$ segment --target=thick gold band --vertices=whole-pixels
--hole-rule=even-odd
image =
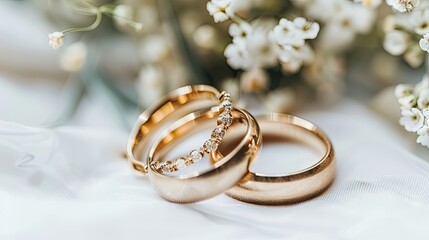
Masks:
[[[147,164],[141,161],[142,157],[147,155],[148,145],[154,141],[152,137],[166,128],[162,128],[169,125],[168,124],[192,112],[217,105],[220,102],[218,98],[220,93],[213,87],[205,85],[197,85],[193,86],[188,86],[177,89],[169,93],[141,114],[135,124],[132,130],[127,143],[127,156],[134,169],[144,174],[147,173]]]
[[[189,203],[204,200],[224,192],[232,187],[238,182],[247,174],[249,165],[253,160],[260,148],[261,140],[259,127],[255,119],[247,112],[241,109],[233,108],[231,112],[233,119],[230,129],[234,130],[235,126],[240,125],[245,125],[245,134],[240,135],[240,140],[231,151],[222,158],[212,164],[209,169],[199,172],[174,176],[163,174],[151,163],[161,161],[165,161],[165,155],[181,140],[193,133],[207,127],[207,122],[213,122],[218,116],[217,110],[195,112],[184,117],[176,122],[165,132],[160,140],[152,145],[148,155],[149,171],[149,177],[155,189],[161,196],[169,201],[183,203]],[[219,147],[222,148],[222,142]]]
[[[316,196],[325,190],[330,185],[334,178],[335,174],[335,164],[333,147],[327,136],[316,126],[310,122],[294,116],[282,114],[272,113],[272,114],[261,116],[256,118],[261,128],[261,132],[265,140],[269,136],[281,136],[297,140],[304,144],[308,144],[315,148],[324,152],[324,156],[316,163],[310,167],[294,173],[281,175],[272,175],[250,172],[234,187],[227,191],[226,194],[238,200],[256,204],[268,204],[272,205],[279,204],[286,204],[300,202]],[[216,152],[211,156],[216,158]]]

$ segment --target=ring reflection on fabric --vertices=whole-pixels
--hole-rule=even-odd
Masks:
[[[175,90],[169,93],[143,112],[139,117],[134,125],[127,142],[127,157],[134,169],[144,174],[147,174],[147,164],[142,162],[142,158],[146,159],[149,144],[153,141],[154,136],[166,129],[162,127],[168,126],[172,122],[192,112],[218,105],[219,103],[218,97],[220,93],[213,87],[205,85],[196,85],[192,86],[186,86]]]
[[[264,141],[274,137],[279,138],[296,140],[298,142],[309,146],[323,153],[323,157],[313,165],[303,170],[287,174],[268,174],[249,172],[237,185],[226,192],[227,195],[241,201],[257,204],[275,205],[295,203],[309,199],[318,195],[328,188],[332,182],[335,176],[335,164],[333,147],[327,136],[315,125],[303,119],[290,115],[271,113],[271,114],[260,116],[256,118],[260,126]],[[213,152],[211,156],[215,162],[222,157],[219,152]],[[264,161],[263,158],[258,161]]]
[[[169,152],[179,143],[187,137],[203,129],[208,129],[212,126],[211,121],[216,121],[218,113],[214,110],[196,112],[188,115],[174,123],[169,129],[165,131],[161,139],[151,147],[148,157],[149,169],[149,177],[152,184],[160,196],[171,202],[186,203],[196,202],[210,198],[224,192],[234,186],[238,182],[247,174],[249,166],[259,151],[261,143],[261,139],[259,127],[254,117],[244,110],[234,108],[231,112],[233,116],[233,122],[224,139],[228,139],[230,135],[236,135],[239,129],[237,125],[244,125],[245,131],[241,131],[240,141],[227,153],[220,159],[214,163],[207,169],[186,174],[175,176],[164,174],[158,171],[151,163],[156,161],[165,160],[165,156]],[[223,146],[222,142],[219,147]]]

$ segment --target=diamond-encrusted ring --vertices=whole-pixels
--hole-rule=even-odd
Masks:
[[[249,166],[259,151],[262,140],[259,131],[259,127],[254,117],[245,110],[237,108],[231,106],[231,110],[226,110],[220,111],[215,107],[191,113],[178,120],[170,125],[150,148],[148,155],[148,174],[150,181],[158,193],[164,198],[172,202],[189,203],[204,200],[224,192],[232,187],[236,184],[247,174]],[[207,129],[215,118],[218,120],[218,127],[224,128],[228,127],[228,137],[223,138],[222,142],[217,138],[224,133],[220,130],[220,135],[214,130],[211,140],[217,145],[204,147],[204,153],[210,152],[209,156],[216,152],[223,146],[222,150],[225,155],[215,161],[210,161],[209,167],[190,172],[180,171],[176,174],[167,174],[162,168],[166,155],[172,150],[181,142],[196,133]],[[227,139],[235,139],[234,144],[224,145],[223,141]],[[171,171],[170,168],[176,168],[178,162],[169,163],[167,171]],[[191,153],[184,161],[193,160]],[[223,114],[231,115],[227,118],[222,118]],[[197,159],[202,156],[201,152],[198,152]],[[224,95],[224,100],[229,98]]]
[[[276,113],[264,115],[256,117],[261,129],[261,133],[265,141],[273,137],[277,141],[280,139],[285,139],[285,146],[292,141],[306,145],[320,153],[320,158],[311,166],[296,172],[272,175],[268,174],[260,173],[249,170],[248,174],[235,186],[227,191],[226,194],[238,200],[251,203],[259,204],[272,205],[296,203],[302,201],[312,198],[318,195],[328,188],[333,181],[335,176],[335,163],[333,146],[327,135],[316,126],[310,122],[295,116]],[[212,158],[222,159],[221,155],[213,153]]]
[[[171,121],[174,121],[190,113],[213,106],[218,104],[219,91],[210,86],[204,85],[194,85],[179,88],[167,94],[149,107],[140,115],[133,127],[129,136],[127,144],[127,157],[134,169],[146,175],[148,167],[145,161],[141,161],[146,158],[150,144],[153,142],[156,135],[161,132],[168,126]]]
[[[233,117],[231,113],[233,106],[232,100],[230,95],[224,91],[219,95],[219,102],[220,100],[219,109],[220,113],[217,122],[217,127],[212,131],[210,139],[204,142],[203,146],[198,149],[192,150],[187,156],[178,158],[174,161],[165,161],[162,163],[158,161],[150,163],[159,171],[162,172],[172,172],[180,170],[190,165],[199,161],[203,158],[205,154],[209,154],[217,149],[230,125],[231,125],[233,121]]]

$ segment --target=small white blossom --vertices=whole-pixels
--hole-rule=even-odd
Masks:
[[[420,0],[386,0],[387,5],[391,6],[398,11],[402,13],[412,11],[413,9],[414,8],[418,6],[420,2]]]
[[[416,95],[420,95],[420,93],[424,90],[428,89],[429,87],[429,82],[428,75],[424,75],[421,81],[417,84],[416,85],[414,89],[414,94]]]
[[[424,89],[419,95],[417,102],[418,107],[421,109],[428,108],[429,106],[429,89]]]
[[[409,20],[409,21],[412,25],[416,33],[420,35],[425,35],[423,34],[429,33],[429,9],[424,9],[420,11],[415,11],[410,15]]]
[[[193,32],[193,39],[194,41],[199,47],[207,49],[212,49],[216,47],[218,43],[218,39],[216,30],[212,25],[206,24],[201,26],[200,26],[196,29]]]
[[[143,62],[146,63],[158,63],[162,61],[168,57],[170,55],[171,51],[170,43],[169,43],[167,38],[164,36],[160,34],[151,34],[146,37],[142,38],[140,44],[139,48],[140,56]]]
[[[300,17],[298,17],[294,19],[293,22],[297,28],[299,35],[304,39],[315,39],[317,36],[319,32],[320,28],[319,24],[316,22],[310,22],[305,19],[306,18]]]
[[[264,70],[260,68],[253,68],[248,71],[243,72],[241,75],[240,79],[240,83],[241,89],[245,92],[259,92],[267,89],[269,84],[269,77],[265,70]]]
[[[231,94],[235,99],[238,99],[240,94],[240,88],[239,84],[237,80],[232,78],[228,78],[223,80],[222,79],[221,89],[223,89],[227,92]]]
[[[314,60],[315,56],[313,51],[309,45],[305,43],[305,45],[297,47],[298,46],[287,46],[281,49],[278,54],[279,59],[282,64],[282,66],[283,70],[289,73],[294,73],[298,71],[301,67],[304,64],[308,64],[312,62]]]
[[[230,66],[234,69],[246,69],[250,67],[251,65],[251,59],[249,54],[244,43],[234,43],[234,42],[229,44],[226,48],[224,52],[224,56],[227,58],[227,62],[229,66]]]
[[[163,96],[164,92],[165,84],[165,77],[161,69],[157,67],[151,66],[146,66],[148,67],[143,67],[140,71],[136,84],[136,88],[138,93],[139,101],[142,106],[148,106],[158,99]]]
[[[296,95],[294,91],[292,89],[288,88],[281,88],[270,92],[266,97],[264,101],[265,105],[268,110],[272,112],[287,113],[289,112],[295,107],[296,103]]]
[[[415,95],[407,95],[409,96],[405,96],[398,99],[399,104],[403,107],[407,109],[411,109],[411,108],[415,107],[416,103],[417,103],[417,99]]]
[[[273,45],[268,36],[269,30],[262,26],[259,26],[254,29],[252,33],[248,37],[246,43],[246,47],[251,57],[252,61],[252,67],[272,67],[277,65],[278,63],[277,55]]]
[[[417,133],[419,135],[417,139],[417,143],[418,143],[424,146],[429,147],[429,128],[428,126],[424,126],[418,130]]]
[[[238,24],[234,23],[231,24],[229,28],[229,34],[233,37],[234,41],[245,41],[248,36],[252,33],[253,29],[253,27],[248,23],[244,21],[243,21]]]
[[[63,32],[53,32],[55,33],[51,33],[48,35],[49,39],[49,45],[54,49],[58,48],[59,47],[63,44],[63,40],[64,36]]]
[[[429,33],[426,34],[420,39],[419,44],[421,49],[429,53]]]
[[[416,132],[423,126],[425,118],[420,110],[416,108],[411,108],[413,109],[403,109],[401,112],[402,117],[400,119],[400,124],[405,127],[406,130],[410,132]]]
[[[407,96],[412,95],[413,93],[414,88],[409,84],[400,84],[396,86],[394,91],[395,95],[397,98],[401,98]]]
[[[113,11],[112,16],[114,22],[117,26],[119,28],[124,28],[128,26],[130,21],[133,17],[133,10],[131,7],[131,6],[124,4],[120,4],[115,7]]]
[[[421,49],[417,44],[413,44],[412,46],[408,48],[408,50],[404,53],[403,58],[405,62],[409,64],[409,66],[413,68],[417,68],[421,66],[423,64],[424,60],[425,52],[421,51]]]
[[[386,33],[383,45],[384,49],[391,54],[395,56],[397,56],[403,54],[407,48],[409,43],[409,38],[408,34],[402,31],[396,30],[391,31]]]
[[[234,14],[233,10],[231,6],[232,4],[232,0],[211,0],[211,1],[207,3],[207,9],[210,15],[213,16],[214,20],[216,23],[221,22],[223,22],[229,19]]]
[[[72,44],[64,49],[64,51],[61,56],[60,60],[60,64],[62,68],[66,71],[73,72],[78,71],[83,65],[85,61],[87,54],[87,50],[86,45],[82,42],[77,42],[73,44]]]
[[[339,8],[330,17],[328,22],[326,24],[320,38],[320,46],[328,51],[340,51],[347,48],[351,44],[352,44],[357,34],[367,34],[372,29],[375,18],[375,15],[373,10],[363,6],[355,4],[349,1],[340,0],[342,1],[336,1],[334,7]]]
[[[293,22],[288,20],[284,18],[282,18],[277,26],[276,25],[271,33],[271,37],[277,44],[282,45],[289,45],[300,46],[304,45],[305,41],[303,37],[302,37],[298,28]]]
[[[382,0],[354,0],[354,2],[359,3],[361,3],[363,6],[373,8],[377,8],[382,2]]]

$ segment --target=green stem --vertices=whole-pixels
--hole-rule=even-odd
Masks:
[[[87,31],[91,31],[98,27],[101,22],[102,18],[102,11],[101,11],[98,9],[97,9],[95,22],[90,25],[86,27],[78,28],[74,28],[68,29],[63,31],[63,33],[80,32]]]

